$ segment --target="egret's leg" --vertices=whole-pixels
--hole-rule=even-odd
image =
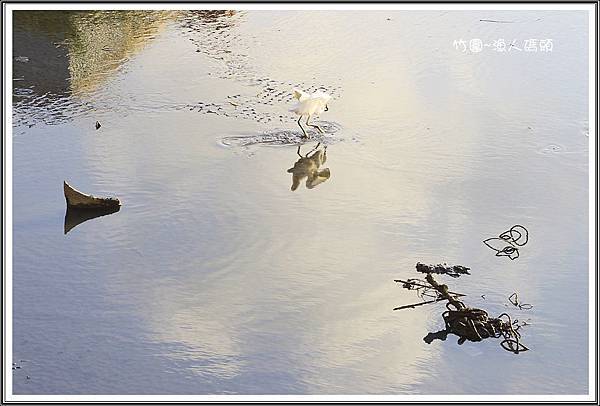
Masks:
[[[300,152],[300,145],[298,145],[297,151],[297,155],[301,158],[303,158],[303,157]]]
[[[323,134],[324,132],[321,128],[321,127],[315,124],[309,124],[309,120],[311,116],[309,115],[306,121],[306,124],[311,127],[317,128],[318,131]]]
[[[307,153],[306,156],[308,159],[308,155],[314,152],[319,148],[320,144],[320,142],[318,142],[316,146]]]
[[[303,138],[308,138],[308,135],[304,128],[302,127],[300,122],[302,117],[303,116],[300,116],[297,122],[301,129],[303,133]]]

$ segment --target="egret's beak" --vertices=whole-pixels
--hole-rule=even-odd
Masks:
[[[328,111],[328,107],[326,104],[325,109],[324,111]]]

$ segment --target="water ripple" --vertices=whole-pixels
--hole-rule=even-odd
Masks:
[[[333,122],[316,122],[326,133],[321,134],[313,130],[309,130],[310,138],[304,138],[301,131],[281,129],[277,129],[259,134],[251,135],[228,136],[221,139],[220,144],[226,147],[245,147],[257,145],[280,146],[289,146],[301,144],[308,142],[319,142],[325,145],[331,145],[342,140],[334,136],[341,128],[340,124]]]

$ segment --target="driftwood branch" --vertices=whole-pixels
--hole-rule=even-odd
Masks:
[[[463,303],[459,301],[454,297],[452,296],[452,292],[449,292],[447,285],[437,283],[431,274],[428,274],[426,277],[427,282],[439,293],[442,298],[448,300],[448,302],[454,306],[457,310],[462,309],[466,307]]]
[[[422,305],[434,303],[444,300],[443,298],[439,298],[434,300],[426,301],[413,304],[406,305],[394,308],[393,310],[401,310],[409,308],[414,308]]]
[[[406,285],[412,285],[424,288],[431,288],[431,286],[425,285],[414,281],[408,280],[406,281],[398,279],[393,280],[398,283],[402,283]],[[448,292],[448,293],[454,296],[461,297],[467,296],[466,295],[458,293],[452,292]]]

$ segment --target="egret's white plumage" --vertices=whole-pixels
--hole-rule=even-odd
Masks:
[[[309,137],[300,123],[302,116],[307,116],[306,124],[316,128],[323,134],[323,130],[317,125],[309,124],[309,121],[312,116],[321,114],[328,109],[328,104],[332,97],[328,94],[321,91],[317,91],[311,94],[295,88],[293,91],[293,95],[298,101],[294,107],[290,111],[300,116],[298,120],[298,124],[302,130],[305,137]]]

